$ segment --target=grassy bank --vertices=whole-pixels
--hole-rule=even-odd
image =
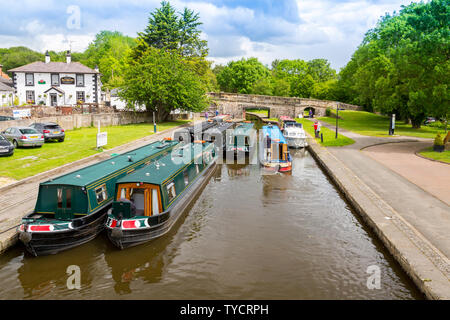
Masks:
[[[418,153],[422,156],[430,159],[442,161],[450,164],[450,150],[445,151],[440,153],[441,152],[435,152],[432,147],[430,147]]]
[[[0,158],[0,176],[7,177],[19,180],[60,166],[98,153],[96,149],[96,136],[98,129],[94,127],[66,130],[66,137],[63,143],[51,142],[46,143],[40,148],[20,148],[16,149],[13,156]],[[153,134],[153,124],[143,123],[118,126],[104,127],[100,130],[108,132],[108,145],[103,149],[110,149],[143,137]],[[168,122],[157,125],[157,130],[162,131],[185,123],[189,121],[176,121],[174,122]]]
[[[389,124],[390,120],[389,117],[361,111],[352,111],[349,110],[345,111],[339,111],[339,116],[343,119],[339,119],[339,127],[355,132],[362,135],[375,136],[389,137],[388,132]],[[445,131],[437,127],[425,126],[424,125],[418,129],[412,128],[410,124],[406,124],[402,121],[396,121],[395,128],[395,135],[411,136],[425,138],[435,138],[436,134],[439,132],[443,133]],[[330,117],[321,117],[319,119],[332,125],[335,125],[337,119]]]
[[[314,139],[320,144],[327,147],[330,146],[343,146],[352,144],[356,141],[340,134],[338,134],[338,138],[335,140],[335,131],[329,129],[323,126],[321,128],[321,132],[323,135],[323,144],[320,138]],[[304,129],[314,138],[314,130],[313,126],[314,122],[303,118],[296,118],[296,121],[303,124]]]
[[[268,117],[268,110],[254,109],[247,109],[244,111],[248,112],[258,114],[264,117]]]

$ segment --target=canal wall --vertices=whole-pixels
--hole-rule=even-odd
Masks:
[[[37,198],[39,183],[46,181],[51,178],[59,176],[110,158],[112,153],[124,153],[162,139],[168,137],[172,137],[174,131],[175,131],[190,124],[186,124],[170,129],[136,140],[106,151],[41,173],[5,186],[0,188],[0,194],[2,195],[0,199],[0,254],[18,242],[18,234],[16,228],[20,223],[23,216],[29,213],[33,210]]]
[[[375,233],[394,258],[422,292],[428,299],[445,300],[450,299],[450,288],[448,264],[448,260],[445,255],[441,253],[410,224],[377,194],[358,178],[356,174],[341,161],[320,145],[312,138],[310,138],[308,149],[318,163],[344,196],[356,212],[362,217],[364,221]]]

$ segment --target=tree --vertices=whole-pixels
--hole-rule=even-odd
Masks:
[[[209,104],[208,98],[205,96],[206,88],[204,83],[198,76],[198,75],[180,54],[177,50],[164,50],[148,47],[143,52],[141,58],[136,61],[130,56],[119,95],[126,100],[131,108],[137,105],[144,105],[148,111],[157,111],[158,122],[166,119],[172,110],[179,109],[196,112],[204,110]]]
[[[447,118],[450,111],[450,106],[448,88],[449,79],[450,35],[450,28],[448,23],[450,15],[450,5],[449,0],[433,0],[427,3],[414,3],[403,7],[399,13],[382,17],[375,28],[368,31],[363,42],[354,54],[351,61],[340,73],[346,76],[340,76],[339,85],[349,89],[350,95],[349,99],[364,105],[368,109],[373,109],[386,113],[395,113],[406,119],[410,119],[414,128],[419,128],[424,118],[428,115]]]
[[[336,72],[335,70],[331,68],[330,63],[325,59],[314,59],[312,60],[307,62],[308,68],[308,72],[313,78],[316,82],[326,82],[330,80],[334,80],[338,77],[336,77]]]
[[[28,48],[24,47],[12,47],[8,49],[0,49],[0,62],[3,66],[3,70],[7,71],[11,69],[25,65],[33,62],[40,61],[44,61],[44,54],[36,52]]]
[[[187,8],[180,14],[177,14],[176,10],[172,7],[168,1],[161,1],[161,7],[150,14],[148,25],[144,31],[138,34],[138,39],[140,44],[135,52],[135,56],[139,56],[146,47],[141,45],[144,43],[149,46],[160,49],[175,50],[179,51],[179,55],[193,57],[191,56],[206,57],[208,53],[207,42],[200,38],[201,32],[198,28],[202,23],[199,20],[199,14]]]
[[[247,59],[243,58],[241,60],[229,62],[225,68],[217,75],[217,80],[222,91],[248,94],[253,93],[253,86],[261,79],[269,77],[270,74],[268,68],[259,62],[257,58],[251,58]]]

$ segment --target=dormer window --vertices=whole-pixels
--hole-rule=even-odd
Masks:
[[[52,74],[51,77],[51,82],[52,86],[59,86],[60,82],[59,78],[59,74]]]
[[[84,87],[84,74],[77,74],[76,77],[76,86],[80,87]]]
[[[34,86],[34,74],[30,73],[26,73],[25,76],[26,87],[27,86]]]

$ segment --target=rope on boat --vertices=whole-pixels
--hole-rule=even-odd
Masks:
[[[3,231],[0,231],[0,235],[1,234],[5,233],[11,230],[20,226],[21,224],[22,223],[19,224],[14,226],[7,229]]]

